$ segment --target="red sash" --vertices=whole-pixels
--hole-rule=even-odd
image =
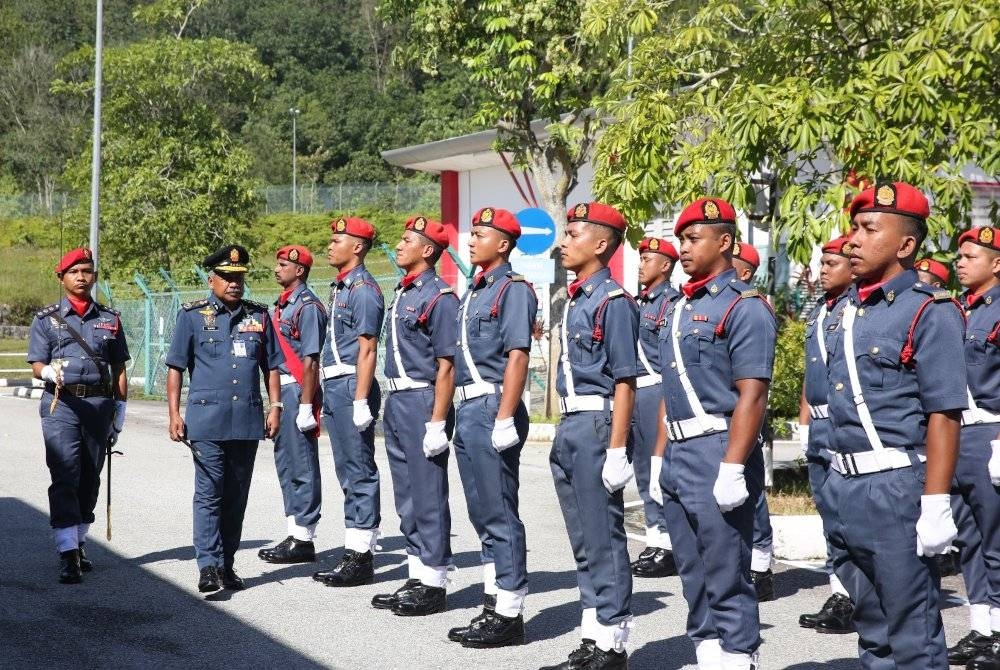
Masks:
[[[285,363],[291,374],[301,388],[303,380],[303,362],[280,330],[280,307],[276,306],[272,321],[274,330],[280,347],[285,358]],[[310,437],[320,437],[320,417],[322,409],[322,387],[317,383],[312,400],[313,413],[317,423],[317,427],[306,434]]]

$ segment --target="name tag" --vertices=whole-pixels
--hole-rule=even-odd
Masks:
[[[241,357],[246,358],[248,354],[247,353],[246,343],[242,341],[234,341],[234,355],[237,357]]]

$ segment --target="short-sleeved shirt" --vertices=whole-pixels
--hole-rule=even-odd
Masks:
[[[455,358],[455,383],[460,386],[476,382],[469,365],[470,358],[482,381],[498,384],[502,382],[510,351],[517,349],[530,350],[532,333],[537,310],[537,299],[532,288],[521,276],[514,273],[509,263],[504,263],[477,276],[460,302],[457,346],[459,350]]]
[[[663,282],[653,288],[640,294],[637,300],[640,309],[639,326],[639,345],[641,352],[639,359],[639,369],[641,375],[652,374],[659,374],[661,370],[659,348],[659,333],[663,317],[669,305],[680,297],[680,292],[667,282]],[[645,362],[649,362],[649,370],[646,366]]]
[[[168,367],[188,371],[190,380],[185,419],[190,440],[258,440],[264,437],[264,418],[260,386],[261,372],[266,376],[270,370],[278,369],[284,361],[267,307],[261,304],[245,300],[232,313],[213,294],[207,299],[185,304],[178,313],[170,348],[165,361]]]
[[[965,358],[969,388],[978,408],[995,413],[1000,412],[1000,340],[1000,284],[990,289],[975,299],[972,305],[968,304],[967,295],[963,298],[966,314]]]
[[[324,367],[339,363],[356,365],[359,347],[358,340],[360,336],[378,337],[381,333],[385,310],[383,295],[379,286],[364,265],[359,265],[340,278],[332,282],[328,304],[329,324],[324,339],[322,361]]]
[[[405,280],[397,286],[387,321],[386,348],[384,373],[387,378],[400,378],[406,376],[415,381],[434,384],[437,373],[437,358],[452,358],[456,355],[458,301],[452,289],[431,268],[414,277],[412,281]],[[403,369],[398,369],[397,356]]]
[[[918,281],[916,271],[907,270],[892,278],[876,289],[862,302],[856,285],[851,287],[847,299],[858,308],[853,329],[854,354],[861,391],[883,446],[902,449],[923,448],[926,442],[927,415],[931,413],[965,409],[967,405],[966,368],[956,362],[964,360],[964,326],[962,313],[947,292]],[[843,324],[827,338],[829,374],[829,413],[833,425],[832,450],[843,453],[856,453],[872,450],[854,402],[845,355]],[[903,350],[918,310],[927,302],[914,330],[912,359],[905,360]]]
[[[611,276],[609,269],[603,268],[586,278],[566,304],[564,319],[559,328],[560,337],[563,344],[557,371],[557,391],[561,397],[567,397],[569,393],[563,361],[566,355],[571,369],[573,395],[580,396],[596,395],[609,398],[613,396],[615,383],[628,378],[633,378],[643,374],[637,366],[637,347],[639,310],[634,300]]]
[[[816,406],[826,405],[828,397],[828,370],[826,358],[825,344],[826,338],[839,327],[844,305],[846,304],[847,291],[845,291],[830,301],[821,301],[814,309],[806,322],[804,390],[806,401],[809,405]],[[819,341],[822,335],[823,347]]]
[[[693,418],[694,413],[682,386],[674,352],[675,336],[691,387],[707,414],[732,415],[739,395],[735,382],[742,379],[771,380],[776,340],[776,320],[767,302],[745,283],[737,279],[735,270],[727,270],[707,282],[687,300],[674,302],[667,310],[662,321],[659,340],[662,381],[666,412],[671,422]],[[681,312],[677,329],[673,327],[674,314],[680,305]]]
[[[300,360],[310,356],[318,356],[322,349],[327,326],[327,316],[320,300],[304,282],[296,287],[284,302],[276,301],[274,312],[282,336]],[[285,360],[278,367],[280,374],[289,374],[290,370]]]
[[[123,328],[118,312],[92,301],[82,316],[78,315],[66,297],[36,313],[29,332],[28,363],[39,362],[49,364],[54,360],[63,360],[62,378],[65,384],[95,385],[112,382],[110,367],[125,363],[130,357]],[[95,361],[69,332],[69,327],[78,333],[100,359]],[[59,322],[57,315],[62,317],[66,325]]]

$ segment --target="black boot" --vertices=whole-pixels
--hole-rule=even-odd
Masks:
[[[389,594],[378,594],[373,597],[371,602],[373,606],[378,609],[392,609],[398,603],[400,598],[411,590],[417,587],[420,583],[419,579],[409,578],[396,592]]]
[[[282,551],[286,550],[295,539],[290,535],[280,542],[273,546],[259,549],[257,556],[263,560],[266,560],[266,556],[275,551],[281,550]]]
[[[814,627],[817,632],[828,634],[846,634],[853,633],[855,629],[852,621],[854,610],[853,604],[848,597],[836,593],[827,601],[821,614],[825,611],[825,615],[818,619]],[[826,605],[830,605],[829,610]]]
[[[632,576],[643,578],[649,578],[673,576],[678,574],[672,551],[661,548],[647,548],[631,566]]]
[[[80,543],[78,550],[79,552],[80,563],[80,567],[82,572],[91,572],[94,567],[93,562],[86,556],[85,549],[85,543]]]
[[[580,670],[586,667],[596,652],[596,643],[593,639],[583,638],[579,647],[569,654],[568,659],[562,663],[554,666],[544,666],[539,670]]]
[[[502,616],[494,611],[486,615],[484,619],[477,625],[471,626],[462,639],[461,643],[463,647],[474,648],[491,648],[524,644],[525,638],[523,616],[509,617]]]
[[[361,553],[353,550],[347,549],[338,565],[331,570],[314,572],[313,579],[331,587],[349,587],[373,583],[374,579],[373,556],[371,551]]]
[[[624,651],[605,651],[595,647],[595,652],[586,664],[582,666],[582,670],[626,670],[628,665],[627,662],[627,653]]]
[[[446,589],[442,587],[433,587],[420,583],[412,589],[401,595],[392,609],[393,614],[400,616],[424,616],[444,612],[446,608]]]
[[[850,630],[845,632],[849,632],[853,629],[850,624],[851,617],[853,613],[853,606],[849,598],[841,594],[834,593],[829,597],[818,612],[813,614],[804,614],[799,617],[799,626],[806,628],[815,628],[820,621],[824,621],[831,617],[845,622]],[[846,619],[843,617],[846,613]]]
[[[968,662],[966,666],[966,670],[1000,670],[1000,640],[996,640],[989,649]]]
[[[200,592],[205,593],[217,591],[221,588],[219,569],[217,566],[211,565],[205,567],[200,570],[200,576],[198,584],[198,588]]]
[[[311,562],[315,562],[315,549],[313,541],[301,541],[294,538],[289,538],[261,556],[264,561],[274,564],[291,564]]]
[[[774,579],[772,570],[768,569],[769,570],[761,572],[751,570],[751,579],[756,592],[758,602],[766,602],[774,599]]]
[[[448,631],[448,639],[455,642],[462,642],[463,638],[468,631],[478,625],[485,620],[488,615],[495,612],[497,596],[492,594],[484,594],[484,603],[482,612],[472,619],[469,625],[453,628]]]
[[[235,572],[234,568],[230,566],[223,569],[222,574],[222,585],[228,590],[241,590],[245,589],[245,581]]]
[[[82,575],[80,559],[80,553],[78,549],[73,549],[60,553],[60,567],[59,582],[65,584],[77,584],[82,582]]]

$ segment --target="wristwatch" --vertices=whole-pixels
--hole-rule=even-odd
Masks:
[[[278,402],[274,402],[270,403],[270,408],[274,408],[276,407],[280,409],[284,409],[284,403],[279,401]]]

